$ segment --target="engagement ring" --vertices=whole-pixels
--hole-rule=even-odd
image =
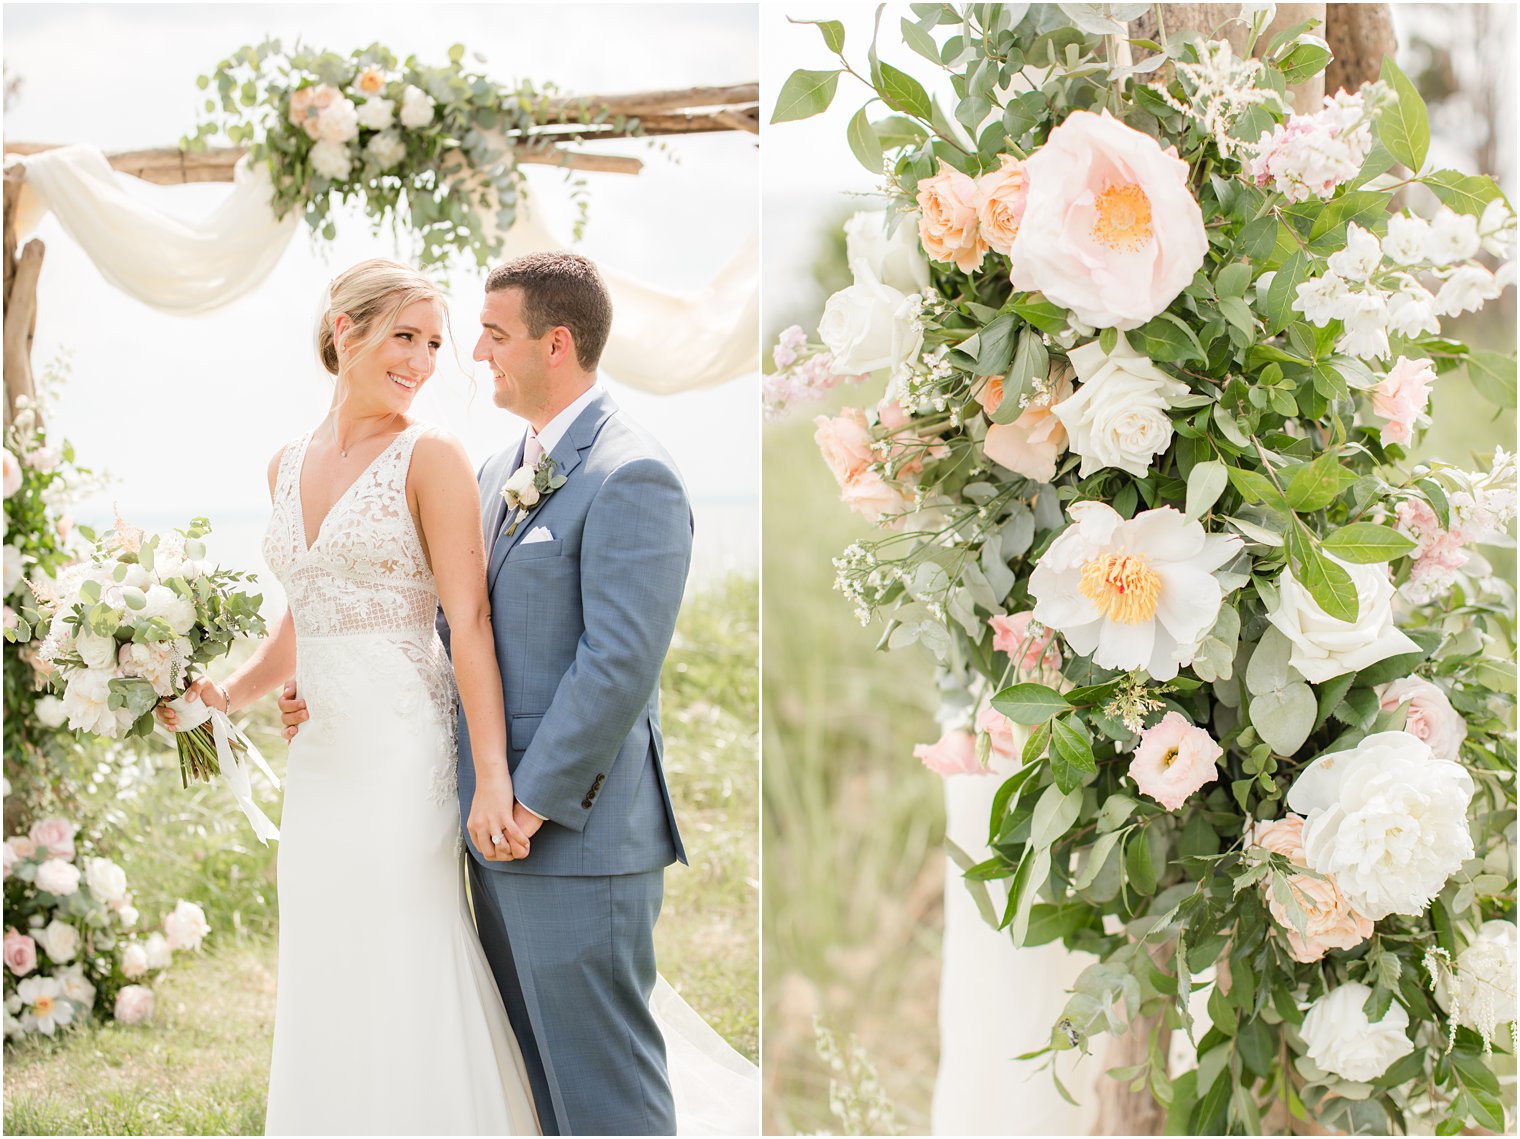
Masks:
[[[493,845],[500,845],[503,841],[503,835],[499,832],[491,834],[490,839]]]

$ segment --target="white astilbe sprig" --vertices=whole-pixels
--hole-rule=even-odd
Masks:
[[[1248,149],[1252,145],[1230,135],[1230,131],[1241,116],[1254,107],[1264,105],[1280,111],[1288,110],[1281,95],[1270,87],[1257,86],[1265,68],[1260,60],[1236,57],[1228,40],[1215,40],[1198,44],[1200,58],[1197,62],[1175,61],[1176,72],[1183,78],[1189,99],[1183,103],[1163,87],[1160,94],[1172,108],[1198,123],[1209,134],[1222,156],[1230,157],[1243,148]]]

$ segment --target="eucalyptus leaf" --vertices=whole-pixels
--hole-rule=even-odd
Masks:
[[[1269,744],[1277,754],[1292,756],[1303,746],[1314,726],[1317,707],[1314,695],[1308,684],[1295,680],[1284,687],[1253,698],[1250,704],[1250,722],[1262,739]]]

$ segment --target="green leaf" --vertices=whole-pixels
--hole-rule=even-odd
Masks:
[[[1060,940],[1089,924],[1092,919],[1092,909],[1086,904],[1055,905],[1042,903],[1033,905],[1030,910],[1028,925],[1023,944],[1028,948]]]
[[[1392,89],[1397,97],[1396,102],[1382,111],[1377,120],[1378,137],[1396,160],[1418,175],[1423,166],[1428,150],[1430,137],[1427,108],[1413,84],[1398,67],[1391,56],[1384,56],[1379,78]]]
[[[1142,896],[1148,897],[1154,893],[1157,885],[1157,872],[1152,859],[1147,833],[1143,828],[1133,836],[1126,849],[1125,866],[1129,886]]]
[[[1279,755],[1292,756],[1303,746],[1314,726],[1317,710],[1317,704],[1311,688],[1305,682],[1294,680],[1284,687],[1253,698],[1250,704],[1250,722],[1259,735]]]
[[[1268,289],[1266,312],[1270,332],[1276,334],[1301,317],[1291,306],[1297,295],[1297,287],[1309,278],[1309,262],[1303,251],[1294,252],[1276,273]]]
[[[1206,356],[1193,330],[1171,313],[1162,313],[1141,327],[1127,332],[1126,336],[1132,347],[1159,362],[1179,363],[1188,359],[1206,360]]]
[[[1282,71],[1284,79],[1289,85],[1298,84],[1324,70],[1331,60],[1331,53],[1322,45],[1309,40],[1301,40],[1293,45],[1278,62],[1278,67]]]
[[[1352,624],[1357,618],[1359,605],[1355,587],[1348,572],[1325,555],[1312,536],[1306,537],[1300,527],[1296,526],[1288,533],[1287,548],[1294,575],[1309,592],[1312,598],[1329,617]]]
[[[1516,408],[1517,363],[1515,356],[1489,351],[1474,351],[1467,356],[1467,373],[1473,385],[1489,402],[1501,407]]]
[[[1309,513],[1323,509],[1333,502],[1339,492],[1342,469],[1337,454],[1330,452],[1321,456],[1313,462],[1296,470],[1291,477],[1286,488],[1286,498],[1289,505],[1296,512]]]
[[[783,84],[778,96],[771,120],[771,124],[806,119],[827,110],[835,94],[840,70],[814,71],[798,69]]]
[[[1096,761],[1089,741],[1072,721],[1072,717],[1064,716],[1051,721],[1053,745],[1071,766],[1084,773],[1097,772]]]
[[[1502,191],[1491,177],[1480,175],[1467,175],[1454,170],[1437,170],[1420,179],[1436,196],[1444,204],[1456,212],[1476,215],[1480,215],[1489,202],[1502,196]]]
[[[904,17],[900,23],[903,41],[913,51],[938,66],[941,62],[939,48],[928,32],[914,20]]]
[[[883,168],[883,150],[875,129],[870,122],[866,112],[866,107],[861,107],[851,119],[847,129],[847,141],[852,153],[863,166],[874,175],[881,175]]]
[[[879,93],[888,106],[895,110],[924,119],[929,119],[933,112],[927,93],[918,80],[888,64],[882,63],[880,69]]]
[[[1048,352],[1038,331],[1032,328],[1026,328],[1020,337],[1007,383],[1021,394],[1027,391],[1037,377],[1042,378],[1048,374],[1049,368]],[[1015,419],[1021,413],[1015,398],[1014,407],[1009,409]]]
[[[1254,503],[1263,502],[1273,505],[1281,506],[1285,503],[1282,495],[1269,477],[1258,471],[1246,468],[1228,467],[1227,474],[1230,482],[1241,496],[1248,502]]]
[[[994,709],[1021,725],[1030,726],[1042,723],[1054,715],[1070,710],[1070,705],[1061,694],[1046,686],[1033,683],[1021,683],[1005,689],[993,696],[991,702]]]
[[[1041,294],[1029,294],[1027,299],[1015,303],[1013,307],[1016,314],[1041,331],[1054,334],[1062,332],[1069,326],[1066,310],[1045,299]]]
[[[1035,805],[1031,818],[1030,844],[1036,851],[1048,852],[1049,848],[1068,831],[1076,819],[1080,810],[1082,795],[1080,790],[1065,792],[1051,784],[1045,790]]]
[[[1403,534],[1389,527],[1373,523],[1361,522],[1350,524],[1334,531],[1323,540],[1324,550],[1347,562],[1358,564],[1370,564],[1386,562],[1406,555],[1415,548],[1415,543]]]
[[[1112,853],[1114,847],[1129,831],[1122,829],[1103,834],[1088,851],[1082,871],[1072,883],[1073,888],[1079,891],[1089,888],[1097,878]]]
[[[836,20],[803,20],[787,17],[788,22],[799,25],[813,24],[818,27],[828,50],[836,54],[841,54],[845,41],[845,32],[843,24]]]
[[[1185,517],[1191,520],[1199,518],[1211,508],[1229,484],[1229,472],[1224,463],[1215,460],[1195,464],[1187,479]]]
[[[1284,688],[1292,678],[1290,674],[1290,661],[1293,647],[1292,642],[1275,626],[1269,625],[1263,632],[1247,663],[1245,678],[1247,691],[1254,696],[1263,695]]]

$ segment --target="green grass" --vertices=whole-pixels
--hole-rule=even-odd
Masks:
[[[93,786],[82,791],[99,849],[124,864],[145,923],[151,925],[182,896],[201,902],[214,929],[203,954],[183,954],[157,985],[156,1021],[149,1028],[93,1023],[52,1040],[32,1039],[6,1050],[3,1118],[7,1134],[262,1134],[275,993],[276,932],[275,852],[252,841],[246,823],[220,787],[184,790],[162,754],[156,771],[101,751]],[[683,997],[741,1052],[754,1060],[759,1052],[757,779],[758,599],[754,580],[736,577],[686,602],[663,676],[662,692],[668,775],[692,866],[671,868],[656,940],[662,971]],[[286,762],[272,704],[254,714],[248,730],[278,773]],[[277,819],[277,800],[265,808]]]

